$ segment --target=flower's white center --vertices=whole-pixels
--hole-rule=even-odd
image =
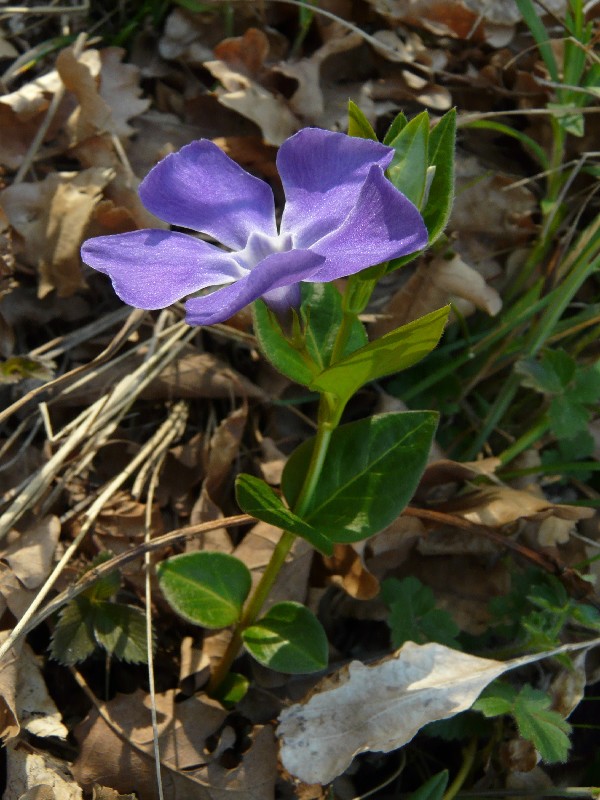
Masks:
[[[288,251],[293,248],[291,234],[280,234],[276,236],[271,236],[258,232],[253,232],[249,238],[246,247],[242,250],[231,254],[240,266],[247,270],[253,269],[258,263],[271,254]]]

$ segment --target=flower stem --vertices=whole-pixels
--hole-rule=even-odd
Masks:
[[[208,694],[214,696],[226,678],[243,642],[243,632],[256,621],[291,548],[296,538],[296,535],[284,530],[281,538],[276,546],[261,578],[246,605],[222,659],[213,672],[206,689]],[[311,457],[301,490],[292,511],[301,517],[306,513],[321,475],[331,437],[339,422],[344,406],[334,394],[323,393],[320,398],[317,433]],[[345,312],[334,344],[331,364],[340,358],[351,331],[351,327],[356,314]]]
[[[245,609],[235,629],[222,659],[212,674],[206,690],[209,695],[214,695],[227,676],[242,644],[242,634],[245,629],[254,623],[260,612],[264,603],[295,540],[295,535],[283,530],[283,535],[275,547],[270,560]]]

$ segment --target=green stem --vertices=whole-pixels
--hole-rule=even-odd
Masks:
[[[547,416],[544,414],[533,426],[520,437],[509,447],[501,453],[498,457],[503,465],[510,462],[531,445],[537,441],[549,430],[550,426]]]
[[[206,690],[209,695],[214,695],[225,679],[242,645],[242,635],[244,630],[255,622],[297,536],[284,530],[283,535],[275,547],[270,560],[245,609],[234,631],[223,658],[215,669],[211,677]]]
[[[208,694],[214,696],[226,678],[243,642],[243,632],[256,621],[282,567],[296,539],[296,535],[284,530],[281,538],[276,546],[261,578],[245,607],[222,659],[213,672],[206,689]],[[323,392],[320,400],[317,431],[313,450],[303,485],[293,510],[298,516],[302,516],[307,510],[321,475],[327,451],[332,434],[339,422],[343,407],[335,396]],[[334,354],[342,352],[352,321],[348,313],[348,319],[340,327],[333,350]]]
[[[443,800],[452,800],[458,793],[464,784],[473,766],[477,751],[477,745],[478,741],[477,737],[472,737],[465,749],[463,751],[463,758],[461,766],[457,774],[452,783],[443,796]]]

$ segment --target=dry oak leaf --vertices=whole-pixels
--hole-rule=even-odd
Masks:
[[[119,48],[112,47],[99,51],[94,49],[86,50],[77,59],[71,47],[61,51],[56,61],[57,70],[66,88],[75,95],[79,104],[66,123],[73,143],[78,142],[98,133],[109,133],[121,137],[131,136],[135,130],[127,123],[130,119],[146,111],[150,103],[147,99],[140,98],[139,69],[133,65],[120,63],[125,51]]]
[[[36,737],[55,737],[66,741],[68,730],[62,722],[62,716],[49,694],[40,666],[41,659],[36,656],[32,649],[25,642],[19,658],[17,682],[16,709],[20,726]]]
[[[91,168],[78,172],[51,173],[42,181],[10,186],[1,193],[0,200],[13,228],[19,234],[20,242],[15,242],[15,249],[20,250],[21,256],[26,263],[37,268],[39,274],[38,295],[41,299],[56,288],[59,297],[68,297],[85,285],[82,276],[79,250],[86,229],[95,207],[100,201],[103,190],[114,177],[114,171],[104,168]]]
[[[408,641],[393,654],[370,666],[355,661],[319,683],[305,702],[290,706],[281,713],[277,733],[281,741],[280,759],[288,772],[307,783],[329,783],[349,766],[354,756],[367,751],[390,752],[409,742],[423,726],[430,722],[451,717],[469,708],[488,684],[507,671],[542,659],[551,653],[541,653],[504,662],[476,657],[436,643],[420,645]]]
[[[219,60],[205,61],[203,66],[225,87],[216,89],[216,96],[222,105],[237,112],[253,122],[261,129],[265,142],[272,145],[279,145],[302,127],[302,123],[291,111],[283,95],[275,95],[256,81],[233,69],[225,62]]]

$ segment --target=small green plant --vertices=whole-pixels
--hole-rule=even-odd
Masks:
[[[146,663],[148,659],[145,614],[141,609],[112,600],[120,589],[121,581],[120,574],[116,571],[97,581],[61,610],[52,638],[50,650],[52,657],[64,665],[75,665],[85,660],[98,649],[104,650],[107,656],[132,663]],[[110,559],[110,553],[102,553],[92,562],[90,569]]]
[[[381,595],[389,610],[387,623],[390,628],[392,647],[399,648],[405,641],[413,641],[418,643],[437,642],[461,650],[457,637],[460,630],[448,612],[437,608],[434,593],[430,588],[425,586],[413,575],[401,580],[390,578],[383,581],[381,587]]]

